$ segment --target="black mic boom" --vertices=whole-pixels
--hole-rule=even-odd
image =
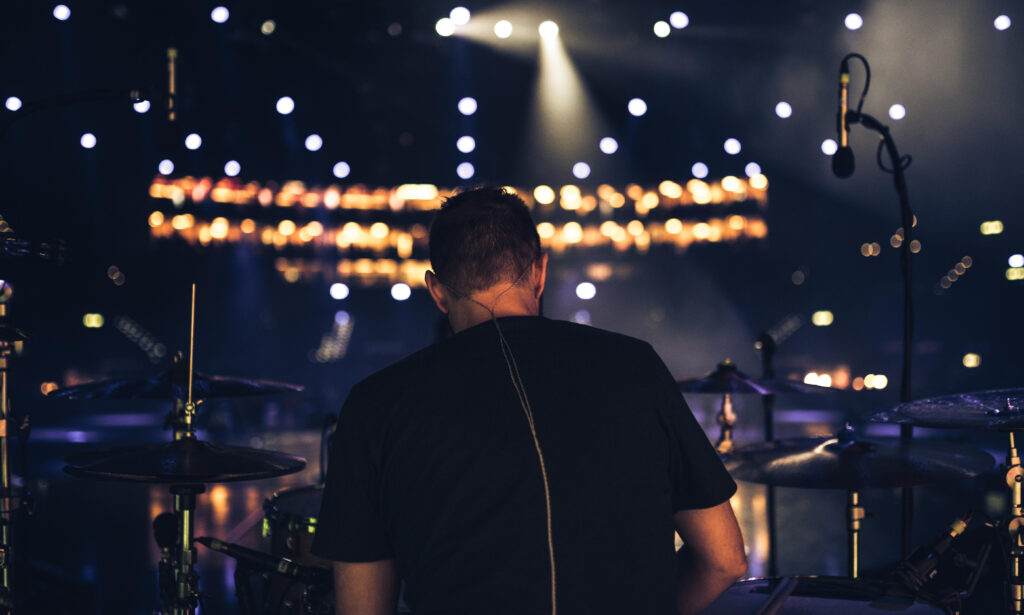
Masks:
[[[912,591],[919,591],[925,584],[936,576],[940,558],[950,547],[953,541],[965,531],[973,516],[973,511],[969,511],[961,517],[956,518],[932,543],[917,550],[910,557],[899,564],[896,573],[898,579],[906,587]]]
[[[232,543],[226,543],[217,539],[206,537],[196,537],[195,541],[211,549],[229,556],[254,569],[272,572],[307,582],[314,582],[323,581],[325,575],[329,574],[327,570],[315,567],[301,565],[287,558],[279,557]]]
[[[844,58],[840,66],[839,89],[839,108],[837,116],[837,135],[839,140],[838,149],[832,157],[832,171],[838,178],[849,178],[854,172],[855,164],[853,152],[848,143],[847,117],[848,101],[848,89],[850,78],[848,60]]]

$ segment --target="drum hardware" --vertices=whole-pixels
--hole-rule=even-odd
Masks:
[[[881,612],[897,612],[903,615],[924,615],[949,614],[948,610],[916,600],[914,596],[893,583],[875,580],[809,576],[756,579],[749,579],[736,583],[702,613],[706,615],[805,615],[809,613],[841,613],[851,615],[874,615]]]
[[[768,571],[769,576],[774,576],[778,574],[776,500],[775,487],[768,484],[765,488],[766,494],[766,499]],[[762,379],[771,380],[775,378],[774,357],[777,347],[776,337],[769,332],[761,333],[755,344],[755,350],[760,351],[762,366]],[[765,395],[761,397],[763,409],[764,437],[765,442],[774,440],[774,409],[775,399],[774,395]]]

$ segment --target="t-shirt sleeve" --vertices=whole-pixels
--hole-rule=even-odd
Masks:
[[[656,375],[655,390],[655,402],[659,407],[661,422],[668,434],[670,471],[672,483],[672,497],[673,511],[707,508],[726,502],[737,490],[736,484],[725,468],[719,456],[687,405],[676,383],[664,363],[652,349],[651,353]]]
[[[350,394],[340,413],[336,432],[332,440],[327,475],[316,533],[311,549],[314,554],[334,561],[357,562],[377,561],[392,558],[394,553],[381,509],[381,491],[379,465],[373,455],[372,435],[367,429],[364,417],[369,408],[358,384]]]

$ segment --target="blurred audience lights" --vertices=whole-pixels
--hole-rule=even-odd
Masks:
[[[775,108],[775,112],[778,117],[785,119],[791,117],[792,113],[792,107],[789,102],[781,101],[776,104]]]
[[[217,23],[223,24],[228,20],[230,15],[229,11],[226,7],[222,6],[217,6],[210,12],[211,20]]]
[[[513,31],[513,26],[508,20],[500,20],[495,24],[493,29],[495,34],[498,38],[505,39],[509,38]]]
[[[669,17],[669,22],[672,27],[676,29],[685,29],[689,25],[690,21],[688,16],[686,13],[679,11],[674,11]]]
[[[477,101],[471,97],[464,97],[458,101],[457,106],[459,112],[463,115],[468,116],[472,115],[477,111],[478,107]]]
[[[22,106],[22,102],[19,98],[15,96],[11,96],[6,99],[5,103],[5,107],[10,111],[18,111]]]
[[[1011,25],[1011,20],[1009,16],[1005,15],[999,15],[994,21],[994,27],[1000,31],[1004,31],[1008,29]]]
[[[966,353],[962,358],[962,363],[964,367],[969,368],[975,368],[979,367],[981,363],[981,358],[979,354],[973,353]]]
[[[655,35],[659,38],[665,38],[669,36],[671,32],[671,27],[669,23],[664,21],[657,21],[653,26],[653,31]]]
[[[70,8],[66,5],[62,4],[59,4],[54,7],[53,11],[53,15],[57,20],[64,21],[68,20],[71,14]]]

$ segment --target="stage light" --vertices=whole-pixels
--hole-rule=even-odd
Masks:
[[[585,162],[578,162],[573,165],[572,171],[574,176],[579,179],[584,179],[590,176],[591,170],[590,166]]]
[[[1005,273],[1006,279],[1010,281],[1024,280],[1024,268],[1008,268]]]
[[[157,227],[162,225],[165,221],[165,217],[163,213],[159,211],[153,211],[148,218],[148,222],[151,227]]]
[[[617,151],[618,147],[618,143],[614,138],[610,137],[603,137],[599,143],[599,147],[602,152],[606,154],[613,154]]]
[[[767,178],[763,173],[754,176],[749,179],[749,184],[752,188],[760,190],[767,188],[768,184]]]
[[[90,133],[84,133],[80,139],[80,143],[83,148],[87,149],[91,149],[96,146],[97,140],[94,134]]]
[[[471,97],[464,97],[458,101],[457,108],[462,115],[468,116],[472,115],[477,111],[478,107],[477,101]]]
[[[278,113],[282,115],[286,115],[290,114],[294,111],[295,105],[294,100],[288,96],[283,96],[278,99],[275,106]]]
[[[18,111],[22,106],[22,101],[18,97],[12,96],[6,99],[5,103],[5,107],[10,111]]]
[[[469,153],[475,150],[475,139],[471,136],[466,135],[459,138],[456,144],[458,150],[463,153]]]
[[[591,316],[588,310],[577,310],[571,317],[571,321],[578,324],[587,325],[591,325]],[[57,388],[54,382],[54,390]]]
[[[474,166],[468,162],[463,162],[458,165],[456,170],[457,174],[461,179],[466,180],[472,178],[475,172]]]
[[[513,26],[508,20],[500,20],[494,26],[494,32],[496,36],[502,39],[506,39],[510,37],[513,31]]]
[[[170,175],[174,170],[175,166],[173,162],[168,159],[163,159],[158,165],[158,172],[163,175]]]
[[[821,150],[825,155],[830,156],[834,155],[838,149],[838,145],[835,140],[830,138],[824,140],[821,144]]]
[[[336,300],[343,300],[349,296],[350,290],[346,284],[338,282],[331,285],[329,291],[332,298]]]
[[[845,17],[844,22],[846,28],[852,31],[857,30],[863,26],[863,18],[859,14],[855,13],[850,13]]]
[[[276,29],[276,22],[273,20],[265,20],[261,25],[260,29],[261,33],[268,36],[272,34]]]
[[[278,226],[278,232],[282,235],[286,237],[293,235],[297,229],[296,224],[291,220],[286,220],[281,221]]]
[[[667,220],[666,219],[664,227],[666,232],[673,235],[681,233],[684,227],[682,223],[679,219],[675,218],[671,218]]]
[[[729,138],[724,142],[723,146],[724,150],[727,154],[734,155],[740,153],[741,149],[741,143],[737,139],[733,138]]]
[[[391,296],[397,301],[404,301],[410,298],[411,294],[411,289],[406,283],[395,283],[391,289]]]
[[[1001,234],[1005,228],[1001,220],[993,220],[990,221],[981,222],[980,229],[981,234],[986,235],[994,235]]]
[[[595,285],[589,282],[582,282],[576,286],[576,294],[580,299],[587,300],[593,299],[596,295],[596,289]]]
[[[822,310],[812,313],[812,324],[819,327],[826,327],[831,325],[834,321],[834,316],[832,312],[827,310]]]
[[[348,163],[343,161],[339,161],[334,165],[333,169],[333,173],[336,178],[342,179],[348,177],[350,173],[351,169]]]
[[[314,133],[307,136],[305,140],[305,145],[306,149],[312,152],[318,151],[322,148],[323,144],[323,139],[319,135]]]
[[[745,167],[745,174],[750,178],[756,177],[761,174],[761,167],[755,162],[749,162]]]
[[[228,20],[229,16],[229,11],[226,7],[220,6],[216,6],[211,12],[211,18],[213,22],[220,23],[224,23]]]
[[[557,37],[559,32],[559,27],[554,21],[544,21],[539,25],[538,30],[539,33],[542,38],[549,39]]]
[[[551,204],[555,198],[555,193],[553,189],[545,185],[540,185],[535,188],[533,194],[534,198],[540,203],[546,205]]]
[[[968,353],[963,356],[962,361],[963,367],[972,368],[976,368],[980,365],[981,361],[980,355],[973,353]]]
[[[817,385],[819,376],[816,372],[808,372],[805,376],[803,382],[809,385]]]
[[[566,242],[571,243],[577,243],[583,239],[583,231],[582,227],[578,222],[572,221],[564,225],[562,229],[562,235]]]
[[[1011,19],[1006,15],[1001,15],[996,18],[994,22],[994,26],[997,30],[1002,31],[1007,30],[1011,25]]]
[[[53,12],[53,16],[57,19],[61,21],[66,21],[71,16],[71,11],[69,7],[63,4],[59,4],[54,7]]]
[[[451,19],[447,17],[440,19],[436,22],[435,29],[438,34],[443,37],[448,37],[455,33],[455,25]]]
[[[660,38],[664,38],[668,36],[671,32],[671,27],[668,22],[662,21],[658,21],[653,25],[653,30],[655,35]]]
[[[637,98],[633,98],[628,103],[627,108],[629,113],[635,117],[639,117],[645,114],[647,110],[647,104],[643,99]]]
[[[1015,254],[1010,256],[1008,260],[1008,264],[1010,267],[1017,268],[1024,267],[1024,255],[1020,254]]]
[[[196,150],[200,148],[202,144],[202,140],[201,136],[196,133],[190,133],[185,139],[185,145],[187,149],[192,150]]]
[[[240,163],[234,160],[230,160],[225,164],[224,168],[224,172],[226,176],[233,177],[239,175],[241,168]]]
[[[471,17],[470,11],[464,7],[460,6],[454,8],[450,11],[449,18],[455,26],[462,26],[468,24]]]
[[[133,108],[135,112],[142,114],[146,113],[151,109],[151,104],[149,100],[141,100],[133,103]]]
[[[542,222],[537,225],[537,231],[539,236],[544,239],[548,239],[554,236],[556,230],[553,224],[549,222]]]
[[[335,323],[340,326],[344,326],[348,324],[351,319],[350,314],[344,310],[340,310],[335,313],[334,320]]]
[[[906,115],[906,111],[904,106],[900,104],[893,104],[889,109],[888,113],[891,119],[895,120],[899,120],[903,119]]]
[[[674,11],[669,17],[669,22],[673,28],[679,29],[683,29],[688,26],[690,21],[688,16],[686,13],[679,11]]]
[[[775,112],[778,117],[785,119],[791,117],[792,113],[792,107],[789,102],[781,101],[776,104],[775,108]]]
[[[691,168],[691,172],[694,177],[699,179],[703,179],[707,177],[709,173],[708,167],[705,163],[701,162],[695,162]]]
[[[101,328],[104,324],[104,319],[101,313],[86,313],[83,317],[83,325],[87,328]]]

